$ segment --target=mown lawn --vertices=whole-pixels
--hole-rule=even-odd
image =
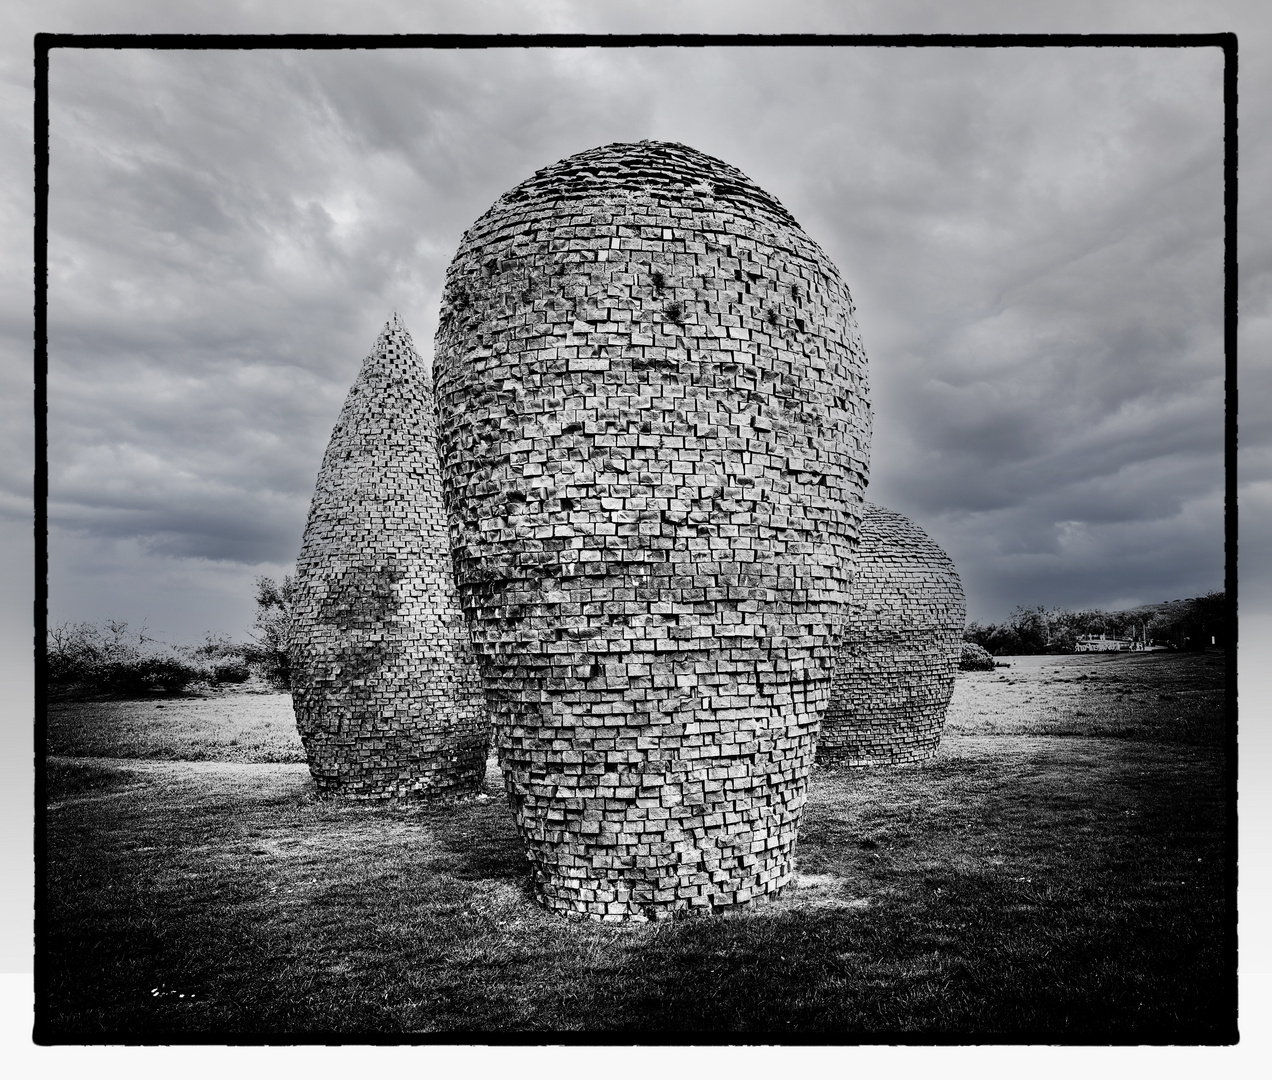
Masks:
[[[305,754],[295,727],[290,695],[285,693],[246,693],[231,691],[200,694],[158,695],[142,700],[76,700],[51,702],[47,707],[48,753],[58,755],[169,760],[305,763]]]
[[[484,797],[441,806],[349,807],[316,799],[304,765],[216,760],[187,761],[91,756],[65,738],[49,763],[44,906],[37,974],[39,1038],[46,1041],[142,1041],[321,1038],[541,1039],[550,1032],[611,1041],[901,1041],[1226,1042],[1235,1038],[1235,959],[1230,940],[1222,695],[1217,706],[1131,714],[1118,687],[1139,698],[1161,692],[1209,703],[1224,674],[1208,657],[1163,656],[1138,665],[1129,657],[1063,658],[1062,677],[1100,686],[1058,687],[1074,697],[1047,701],[1055,672],[1027,664],[960,679],[942,752],[930,766],[895,770],[815,769],[798,849],[798,877],[780,900],[749,913],[632,927],[570,922],[541,911],[529,897],[527,868],[492,763]]]

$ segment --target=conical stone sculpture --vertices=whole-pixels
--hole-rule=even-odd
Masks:
[[[365,800],[438,796],[474,791],[483,780],[490,733],[478,673],[455,590],[435,442],[435,410],[428,374],[396,313],[365,360],[337,421],[320,470],[297,565],[293,605],[292,682],[297,724],[319,791]]]
[[[867,502],[851,602],[838,658],[830,703],[824,715],[816,757],[821,764],[890,765],[927,761],[937,752],[958,664],[966,610],[964,594],[952,560],[919,526],[897,513]]]
[[[780,204],[733,167],[682,145],[650,142],[605,146],[556,163],[507,193],[467,231],[447,275],[435,353],[441,459],[461,603],[470,619],[507,792],[542,904],[559,912],[611,920],[665,917],[678,910],[722,910],[773,896],[787,880],[821,713],[826,705],[866,480],[870,429],[866,366],[847,289],[835,268]]]

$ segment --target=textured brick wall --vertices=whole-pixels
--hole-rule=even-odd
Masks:
[[[510,805],[534,869],[537,894],[553,910],[608,919],[663,917],[677,909],[718,910],[768,897],[786,883],[820,716],[826,703],[868,463],[870,423],[865,364],[847,289],[828,259],[781,206],[734,168],[679,144],[610,145],[558,162],[507,193],[467,231],[448,273],[435,352],[441,458],[461,602],[471,622]]]
[[[402,323],[395,314],[364,362],[337,421],[321,467],[297,565],[292,656],[294,703],[298,727],[319,790],[357,799],[443,795],[474,790],[484,777],[489,731],[477,670],[456,596],[436,454],[435,410],[428,376]]]
[[[931,758],[937,750],[960,656],[965,614],[964,594],[952,560],[918,526],[900,514],[866,502],[855,577],[829,705],[824,716],[816,754],[818,762],[854,765],[880,765],[918,762]]]

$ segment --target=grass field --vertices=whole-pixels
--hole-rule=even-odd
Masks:
[[[394,1037],[533,1040],[558,1032],[615,1040],[1222,1042],[1235,1038],[1235,956],[1230,950],[1223,659],[1213,653],[1014,658],[1010,668],[960,675],[941,750],[930,766],[887,770],[815,769],[797,851],[797,878],[778,901],[749,913],[632,927],[569,922],[540,910],[529,897],[528,873],[492,759],[484,796],[443,806],[353,807],[316,799],[293,728],[288,696],[239,694],[145,702],[59,703],[50,707],[44,908],[37,967],[38,1037],[49,1042]]]

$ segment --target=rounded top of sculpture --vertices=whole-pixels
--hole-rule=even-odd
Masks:
[[[854,593],[858,601],[867,602],[880,599],[899,603],[907,610],[915,606],[926,607],[939,597],[944,602],[952,601],[962,607],[963,591],[952,559],[924,530],[904,515],[870,502],[863,502],[863,514]]]
[[[633,143],[611,143],[573,155],[541,169],[503,195],[491,211],[544,198],[554,199],[586,197],[607,191],[629,191],[681,201],[691,193],[712,201],[733,205],[740,211],[763,214],[790,228],[800,229],[798,224],[785,207],[734,166],[679,142],[647,140]]]
[[[954,567],[951,559],[928,535],[920,526],[904,515],[869,501],[862,501],[861,551],[884,552],[895,558],[913,557],[936,566],[948,566],[951,571]]]

